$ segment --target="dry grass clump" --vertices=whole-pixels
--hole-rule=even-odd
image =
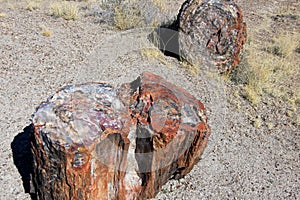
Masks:
[[[259,129],[262,125],[263,121],[261,117],[259,116],[257,116],[253,122],[253,126],[257,129]]]
[[[133,28],[140,27],[142,24],[143,20],[142,18],[139,10],[135,8],[129,8],[125,5],[121,4],[114,7],[114,23],[116,27],[117,28],[121,30],[127,30]]]
[[[294,53],[297,48],[300,48],[300,33],[285,32],[281,32],[274,38],[274,42],[270,49],[272,54],[289,59],[290,58],[292,58]]]
[[[187,69],[190,74],[196,76],[197,74],[198,76],[201,68],[198,66],[193,65],[184,60],[181,60],[180,62],[180,66],[186,69]],[[211,73],[210,75],[212,75]]]
[[[45,25],[40,25],[39,27],[42,32],[42,35],[46,37],[50,37],[52,33],[48,28],[47,29]]]
[[[167,6],[166,1],[160,0],[153,0],[154,5],[156,5],[161,11],[165,11],[167,8]]]
[[[300,46],[300,33],[288,32],[281,32],[275,36],[272,40],[262,42],[258,40],[252,39],[251,42],[245,45],[245,53],[244,57],[245,61],[240,64],[243,71],[241,75],[237,73],[234,75],[243,77],[235,77],[235,79],[243,80],[244,84],[244,96],[253,103],[258,103],[263,95],[270,95],[274,97],[284,97],[290,96],[292,95],[287,93],[290,86],[286,83],[299,75],[299,55],[296,51]],[[298,93],[292,94],[297,96],[296,99],[300,97]]]
[[[167,62],[164,55],[159,49],[155,48],[144,48],[146,49],[142,49],[140,53],[141,53],[142,56],[147,58],[149,60],[157,60],[163,64],[167,66],[171,66],[171,64]]]
[[[30,11],[32,11],[40,8],[41,4],[41,0],[30,0],[27,5],[26,9]]]
[[[297,116],[296,123],[297,126],[300,126],[300,116]]]
[[[0,18],[4,18],[8,15],[5,13],[1,12],[0,14]]]
[[[42,34],[44,35],[42,36],[49,37],[51,36],[51,31],[49,29],[45,29],[45,31],[44,29]]]
[[[166,2],[161,0],[125,0],[121,1],[115,1],[109,5],[113,7],[114,13],[114,23],[115,27],[121,30],[125,30],[140,27],[155,27],[159,24],[161,19],[165,17],[164,13],[168,10]]]
[[[50,9],[50,14],[53,16],[58,18],[61,17],[67,20],[74,20],[78,19],[79,13],[79,8],[74,4],[70,2],[63,1],[61,2],[56,2],[51,4]]]
[[[300,15],[300,11],[299,10],[295,4],[295,3],[287,1],[283,1],[282,3],[281,1],[279,8],[278,6],[277,12],[279,16],[289,16],[293,17],[294,16],[298,16]]]

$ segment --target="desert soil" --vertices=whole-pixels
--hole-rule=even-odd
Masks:
[[[6,200],[17,199],[32,199],[28,193],[28,160],[26,156],[28,152],[28,127],[31,123],[30,119],[37,106],[53,94],[64,85],[94,81],[101,82],[106,82],[116,85],[134,80],[142,71],[150,71],[163,77],[169,81],[184,88],[203,102],[206,107],[212,132],[209,143],[200,161],[189,174],[179,180],[170,180],[154,199],[300,199],[300,140],[299,125],[294,123],[288,113],[289,108],[286,102],[268,97],[268,103],[253,105],[240,95],[234,95],[240,88],[229,81],[225,81],[222,77],[204,73],[193,74],[187,69],[183,67],[179,61],[171,57],[165,57],[163,62],[159,59],[151,59],[141,55],[141,49],[156,49],[147,39],[148,30],[138,29],[123,31],[116,30],[109,25],[102,24],[95,16],[84,16],[84,8],[76,21],[68,21],[61,18],[55,18],[49,15],[49,3],[43,3],[39,9],[31,11],[25,9],[28,3],[24,1],[0,0],[0,13],[6,13],[0,19],[0,122],[1,131],[0,152],[0,199]],[[273,16],[280,3],[284,5],[285,1],[259,1],[237,0],[237,4],[241,7],[244,13],[244,19],[248,25],[248,29],[254,28],[264,20],[263,16]],[[274,22],[274,26],[280,26],[287,29],[296,29],[300,19],[285,22]],[[42,31],[43,26],[51,31],[51,37],[43,36]],[[288,1],[293,3],[300,9],[299,3],[295,1]],[[295,112],[299,116],[299,107]],[[84,1],[77,4],[83,5]]]

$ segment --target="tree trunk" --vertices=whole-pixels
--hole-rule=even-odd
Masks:
[[[239,54],[246,39],[246,25],[243,21],[243,15],[241,9],[231,0],[187,0],[183,5],[179,14],[178,20],[179,24],[179,49],[181,57],[193,65],[213,71],[218,71],[222,73],[228,72],[232,70],[236,67],[240,60]]]
[[[31,139],[31,143],[34,160],[34,170],[32,181],[34,189],[39,199],[67,199],[145,199],[154,197],[165,183],[171,178],[180,178],[187,174],[198,161],[206,145],[210,131],[206,120],[205,109],[202,103],[180,87],[176,86],[153,74],[145,72],[133,82],[124,84],[117,90],[109,85],[101,83],[90,83],[65,87],[39,106],[33,117],[34,132]]]

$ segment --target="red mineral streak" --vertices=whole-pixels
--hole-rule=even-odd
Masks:
[[[34,114],[33,121],[35,129],[31,141],[34,160],[33,187],[31,191],[35,191],[39,199],[145,199],[154,197],[165,183],[171,178],[180,178],[187,174],[198,161],[205,148],[210,132],[206,119],[205,110],[203,104],[182,88],[174,85],[160,77],[149,72],[145,72],[133,82],[124,84],[117,90],[106,84],[100,83],[92,83],[70,86],[63,88],[41,105]]]
[[[216,66],[220,73],[228,72],[234,69],[238,64],[240,60],[239,54],[246,39],[246,25],[243,21],[243,15],[240,7],[230,0],[200,0],[190,1],[191,0],[184,2],[179,15],[179,44],[181,57],[193,65],[203,68],[204,66],[208,66],[212,71]]]

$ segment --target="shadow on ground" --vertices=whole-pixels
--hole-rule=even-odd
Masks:
[[[18,170],[22,178],[24,190],[25,190],[25,193],[30,193],[31,199],[35,200],[37,199],[35,194],[32,190],[31,183],[31,175],[33,171],[33,158],[32,153],[30,147],[30,138],[32,134],[33,130],[33,125],[31,124],[24,128],[22,132],[15,136],[14,139],[11,144],[12,153],[13,155],[13,159],[14,163]]]
[[[158,46],[159,50],[167,56],[173,57],[179,60],[180,60],[179,43],[178,27],[178,23],[177,20],[170,24],[164,25],[163,25],[155,29],[154,30],[149,36],[148,34],[148,38],[157,48]]]

